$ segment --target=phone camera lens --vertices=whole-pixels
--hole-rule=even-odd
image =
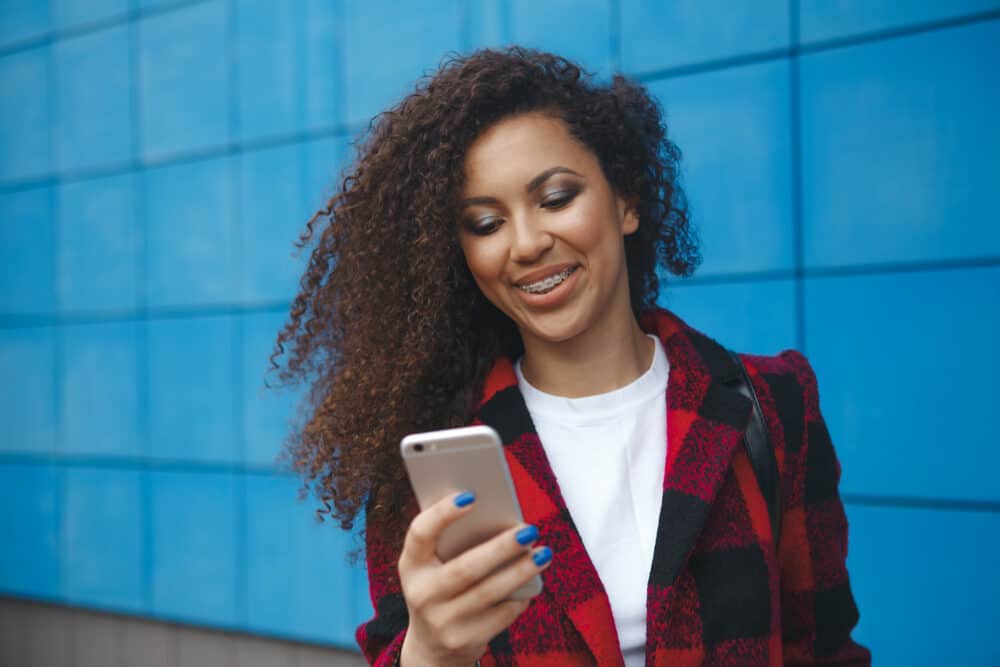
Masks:
[[[423,452],[424,448],[423,444],[418,443],[414,445],[414,450],[419,453],[419,452]]]

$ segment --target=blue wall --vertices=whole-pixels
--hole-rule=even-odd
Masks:
[[[661,302],[730,346],[763,354],[794,346],[807,352],[819,375],[823,408],[844,467],[842,487],[851,523],[850,567],[863,619],[856,634],[885,665],[997,664],[1000,650],[983,639],[998,625],[1000,507],[996,330],[1000,330],[1000,123],[1000,3],[994,0],[697,2],[454,0],[429,3],[331,2],[3,0],[0,9],[0,453],[0,593],[350,647],[354,625],[370,614],[363,572],[343,560],[354,538],[313,518],[314,503],[296,502],[297,481],[273,464],[296,396],[262,392],[262,370],[303,264],[289,256],[293,239],[332,185],[353,136],[446,52],[514,42],[560,51],[606,76],[617,69],[643,80],[664,104],[673,137],[684,151],[684,177],[704,245],[704,267],[663,294]]]

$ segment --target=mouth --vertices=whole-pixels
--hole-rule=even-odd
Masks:
[[[529,283],[517,284],[517,288],[527,293],[536,295],[545,294],[556,288],[566,280],[577,270],[578,266],[574,265],[559,272],[537,281]]]

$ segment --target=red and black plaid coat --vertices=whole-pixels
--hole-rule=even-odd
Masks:
[[[847,523],[838,491],[840,468],[821,414],[815,376],[805,356],[790,350],[773,357],[741,355],[760,399],[778,462],[782,492],[782,523],[778,553],[774,549],[767,509],[741,442],[751,414],[751,403],[732,386],[739,370],[719,344],[688,326],[668,310],[656,310],[642,318],[642,328],[660,337],[671,365],[666,395],[668,444],[662,504],[647,591],[646,665],[870,665],[870,653],[849,638],[859,618],[846,571]],[[509,628],[489,643],[482,665],[624,665],[609,602],[565,504],[518,387],[510,360],[500,359],[489,375],[476,422],[489,424],[499,432],[526,522],[537,525],[542,543],[554,551],[552,565],[542,574],[544,590]],[[388,547],[377,525],[367,525],[367,558],[375,618],[357,628],[357,641],[371,664],[390,665],[397,659],[407,626],[407,613],[397,574],[398,552]]]

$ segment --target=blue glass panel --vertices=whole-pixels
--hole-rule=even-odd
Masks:
[[[93,468],[68,468],[65,474],[66,486],[62,527],[63,555],[62,560],[63,594],[69,602],[89,606],[95,606],[128,612],[144,611],[143,556],[143,515],[140,471]]]
[[[240,572],[236,547],[241,523],[237,519],[237,503],[236,480],[233,475],[199,472],[172,472],[156,471],[151,473],[152,525],[152,593],[153,611],[157,616],[200,624],[236,626],[239,614],[236,591]]]
[[[723,0],[689,0],[666,2],[659,0],[621,0],[621,38],[622,64],[624,71],[631,73],[641,72],[785,47],[789,40],[788,2],[784,0],[741,1]]]
[[[138,394],[136,330],[137,326],[134,322],[66,326],[63,330],[62,396],[61,403],[63,434],[62,449],[68,453],[137,456],[142,452],[138,431]]]
[[[995,378],[1000,371],[1000,357],[997,353],[996,334],[1000,327],[1000,267],[881,275],[806,280],[806,330],[808,355],[818,375],[823,411],[844,467],[843,489],[857,493],[999,500],[1000,494],[994,471],[1000,464],[1000,450],[991,445],[1000,431],[999,398]]]
[[[140,236],[135,220],[134,195],[136,177],[130,173],[121,176],[68,183],[58,187],[57,260],[56,291],[60,310],[67,311],[134,308],[137,304],[136,277]]]
[[[148,227],[148,301],[151,306],[203,304],[235,301],[237,292],[235,251],[233,233],[233,207],[237,205],[233,193],[235,159],[221,158],[149,170],[144,173],[146,192],[146,220]]]
[[[344,555],[353,548],[352,537],[331,520],[318,522],[314,514],[320,503],[312,498],[299,503],[296,499],[300,481],[294,477],[252,475],[248,477],[248,597],[250,629],[277,633],[302,640],[334,643],[353,648],[355,593],[353,573]]]
[[[59,518],[58,507],[61,470],[50,466],[0,463],[0,530],[4,536],[4,546],[0,551],[0,591],[9,594],[55,598],[59,596]]]
[[[338,5],[324,0],[310,0],[300,3],[253,3],[243,0],[239,3],[240,81],[241,134],[246,139],[310,129],[327,128],[340,121],[342,102],[341,44]]]
[[[71,28],[112,18],[121,18],[128,10],[128,0],[49,0],[51,8],[53,27],[57,29]]]
[[[242,172],[240,230],[245,261],[242,296],[243,301],[290,300],[297,291],[298,280],[306,266],[307,257],[293,258],[294,243],[308,220],[309,213],[302,192],[302,147],[296,144],[277,148],[243,153],[240,160]]]
[[[0,439],[0,451],[24,451],[36,453],[46,453],[54,451],[57,424],[54,382],[54,361],[55,347],[53,331],[50,327],[34,327],[19,329],[0,329],[0,377],[5,378],[0,384],[0,418],[3,424],[3,435]]]
[[[150,17],[140,22],[140,106],[144,156],[150,158],[228,143],[230,139],[228,66],[226,28],[226,4],[222,2],[207,2]]]
[[[374,0],[366,3],[344,3],[344,53],[346,77],[346,101],[347,121],[353,123],[366,122],[374,115],[394,104],[412,91],[418,78],[426,72],[435,70],[447,52],[458,50],[461,45],[461,8],[458,0],[447,0],[430,4],[393,2],[389,0]]]
[[[168,8],[172,5],[190,3],[190,0],[133,0],[138,8],[143,9],[158,9]]]
[[[284,388],[278,386],[277,378],[272,374],[264,375],[270,367],[269,357],[273,350],[275,339],[286,318],[285,312],[252,314],[243,316],[243,358],[244,372],[241,390],[243,403],[244,430],[246,441],[246,463],[270,466],[274,463],[289,432],[289,422],[293,418],[295,406],[305,393],[305,387],[297,386]],[[265,378],[273,388],[264,387]]]
[[[341,31],[342,17],[338,11],[338,3],[333,3],[328,0],[305,0],[305,20],[301,38],[304,57],[303,69],[298,82],[303,107],[301,123],[303,129],[325,128],[343,122],[344,95],[343,62],[343,37]]]
[[[662,292],[658,302],[671,310],[691,326],[735,351],[762,355],[775,353],[796,346],[796,340],[794,283],[790,280],[712,285],[695,285],[674,283]]]
[[[963,512],[916,508],[848,506],[850,529],[849,571],[861,618],[853,638],[871,649],[878,664],[935,667],[942,665],[992,667],[1000,662],[1000,647],[986,639],[997,625],[996,591],[1000,590],[1000,578],[994,559],[1000,548],[1000,514],[989,512]]]
[[[614,65],[614,56],[611,51],[611,3],[607,0],[551,0],[547,2],[538,2],[531,0],[511,0],[511,8],[513,41],[519,44],[552,52],[578,62],[587,69],[602,75],[609,74]]]
[[[464,40],[465,49],[469,51],[480,48],[502,46],[511,43],[513,30],[510,3],[506,0],[482,0],[466,4],[466,20]]]
[[[994,121],[1000,100],[1000,71],[991,65],[1000,61],[1000,22],[991,22],[808,55],[802,59],[802,139],[805,261],[810,266],[990,256],[1000,255],[1000,230],[994,222],[1000,217],[1000,202],[996,196],[997,156],[1000,151],[1000,126]]]
[[[280,634],[294,631],[292,618],[298,609],[294,599],[294,588],[290,584],[299,570],[291,563],[295,549],[295,525],[289,518],[289,507],[295,508],[295,500],[298,487],[296,478],[248,475],[247,480],[247,557],[248,573],[247,592],[249,629]],[[329,617],[335,612],[331,607],[323,615]],[[304,506],[299,508],[304,515],[309,513]],[[282,573],[281,577],[273,576],[277,571]]]
[[[46,187],[0,194],[0,266],[4,267],[3,277],[0,281],[0,312],[25,314],[32,313],[52,313],[55,309],[54,286],[54,250],[51,189]]]
[[[5,44],[37,37],[50,30],[50,13],[48,3],[37,0],[4,0],[0,6],[0,44]],[[7,90],[3,85],[0,89]]]
[[[0,57],[0,88],[3,92],[3,111],[0,117],[0,181],[8,181],[47,174],[51,169],[52,163],[50,132],[51,128],[49,90],[49,47],[41,47]]]
[[[127,28],[123,26],[71,39],[56,41],[53,48],[56,77],[54,137],[56,167],[62,171],[127,162],[132,156],[132,124],[130,102],[129,50]]]
[[[322,208],[339,187],[342,171],[347,164],[348,159],[353,159],[353,148],[350,137],[345,136],[309,141],[303,145],[305,156],[304,187],[303,197],[305,205],[303,211],[305,219],[310,218],[318,209]]]
[[[248,0],[239,0],[236,4],[239,34],[239,72],[240,130],[244,140],[295,131],[298,119],[299,101],[296,75],[298,54],[301,47],[297,32],[302,7],[300,3],[252,2]]]
[[[902,28],[910,25],[949,19],[1000,8],[998,0],[923,0],[919,2],[901,2],[897,0],[801,0],[799,10],[800,28],[800,42],[810,42],[887,29]]]
[[[791,182],[791,147],[788,61],[779,61],[662,81],[651,85],[650,90],[660,99],[666,114],[669,135],[682,151],[682,184],[690,201],[692,217],[701,236],[703,261],[697,275],[792,268],[794,261]]]
[[[238,459],[234,430],[233,349],[232,321],[229,316],[154,320],[148,323],[149,369],[149,455],[155,458],[234,462]]]
[[[374,608],[371,603],[368,583],[367,572],[364,567],[358,566],[353,571],[356,604],[355,608],[353,624],[356,630],[358,626],[371,620],[374,616]]]
[[[366,562],[363,558],[352,566],[352,576],[355,592],[355,600],[354,619],[352,624],[355,628],[374,617],[374,609],[371,600]],[[364,512],[356,519],[355,532],[359,533],[365,522]],[[356,544],[363,544],[363,537],[359,534],[357,538]]]

